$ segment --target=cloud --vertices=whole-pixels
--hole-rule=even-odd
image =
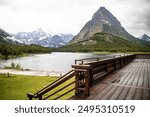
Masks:
[[[142,33],[150,33],[150,0],[0,0],[0,14],[4,14],[1,18],[0,26],[10,32],[26,31],[41,27],[44,28],[48,28],[54,32],[65,32],[77,34],[87,21],[89,21],[94,13],[101,6],[105,6],[121,23],[124,28],[130,33],[136,36],[142,35]]]
[[[97,9],[95,6],[95,2],[100,1],[98,0],[77,0],[73,1],[69,0],[61,0],[63,1],[57,0],[6,0],[7,2],[7,6],[2,6],[0,12],[4,14],[2,18],[1,19],[0,25],[2,24],[3,28],[7,27],[9,32],[25,31],[29,31],[26,29],[32,30],[35,28],[41,27],[44,28],[48,28],[54,32],[61,33],[70,33],[77,34],[82,27],[87,21],[91,19],[92,15]],[[94,7],[96,8],[92,10],[93,6]]]
[[[142,33],[149,33],[150,35],[150,0],[116,0],[114,1],[118,2],[118,6],[120,4],[122,6],[122,10],[121,11],[125,13],[126,12],[127,12],[127,16],[126,17],[128,18],[122,20],[125,20],[122,22],[126,24],[125,25],[129,31],[130,32],[136,36],[142,35]]]
[[[0,6],[6,5],[8,2],[8,0],[0,0]]]
[[[137,16],[136,14],[137,22],[136,20],[135,25],[142,24],[144,24],[135,29],[140,29],[140,28],[144,30],[146,31],[144,32],[150,32],[150,0],[142,0],[140,3],[139,7],[137,8],[140,9],[136,11]]]

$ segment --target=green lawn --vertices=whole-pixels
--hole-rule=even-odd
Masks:
[[[38,76],[29,76],[17,75],[13,75],[9,77],[8,77],[5,75],[0,74],[0,100],[26,100],[27,98],[27,93],[35,93],[44,87],[56,80],[57,80],[58,77],[54,77],[42,76],[44,77]],[[65,96],[60,99],[67,99],[69,95],[70,96],[73,95],[73,91],[72,93],[68,94],[68,96]],[[57,96],[57,95],[58,94],[54,95]],[[66,81],[69,82],[71,81]],[[57,89],[59,88],[58,86]],[[64,85],[63,83],[62,85]],[[60,87],[61,89],[61,86]]]

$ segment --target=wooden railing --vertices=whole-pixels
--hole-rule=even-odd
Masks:
[[[28,93],[27,96],[29,99],[30,100],[32,100],[34,98],[41,100],[49,99],[53,99],[54,100],[59,99],[65,95],[73,91],[74,91],[74,86],[73,86],[75,82],[74,77],[73,79],[74,75],[74,71],[72,70],[60,78],[49,85],[45,87],[39,91],[34,94]],[[66,93],[65,91],[64,93],[64,89],[67,89]],[[63,93],[59,93],[62,91],[63,91]],[[57,93],[57,97],[56,95]]]
[[[86,59],[76,60],[75,65],[72,65],[73,70],[72,70],[54,82],[47,86],[42,89],[34,94],[28,93],[27,96],[31,101],[33,98],[41,100],[49,99],[53,99],[54,100],[59,99],[69,93],[75,91],[75,92],[72,96],[74,95],[76,97],[82,97],[89,96],[90,94],[90,88],[91,88],[93,84],[102,79],[107,75],[116,70],[126,65],[137,57],[136,55],[126,55],[122,56],[118,55],[120,56],[115,56],[111,58],[102,60],[99,58],[90,58]],[[90,62],[84,62],[88,60],[90,60]],[[67,89],[67,90],[65,93],[64,90]],[[62,91],[63,91],[63,93],[59,93]],[[76,63],[79,62],[79,64]],[[69,83],[64,83],[67,82]]]
[[[78,65],[76,64],[80,65],[84,64],[98,61],[107,60],[113,58],[115,58],[123,56],[127,56],[130,54],[121,54],[123,55],[120,54],[118,55],[106,56],[94,57],[90,58],[78,59],[75,60],[75,64]]]
[[[141,59],[150,59],[150,54],[138,54],[137,53],[136,58]]]
[[[109,59],[109,57],[104,57],[100,56],[102,57],[95,57],[82,59],[77,59],[75,60],[75,64],[81,64],[79,65],[84,64],[88,62],[97,61],[98,61],[106,59]]]
[[[72,65],[73,69],[74,67],[75,75],[75,96],[78,97],[82,97],[89,96],[90,94],[90,89],[94,83],[100,80],[105,76],[118,69],[126,65],[130,62],[136,58],[136,55],[127,55],[125,56],[121,56],[110,59],[100,61],[96,61],[88,63],[76,65]]]

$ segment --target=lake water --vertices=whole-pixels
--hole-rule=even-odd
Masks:
[[[5,66],[10,66],[13,61],[16,64],[20,64],[24,69],[37,70],[45,71],[56,72],[64,73],[69,71],[70,69],[71,71],[71,65],[73,65],[75,60],[75,59],[79,59],[95,57],[100,56],[113,56],[111,55],[96,54],[84,53],[74,53],[58,52],[53,52],[55,53],[45,54],[37,54],[32,56],[16,58],[14,59],[4,60],[0,60],[0,67],[3,68]]]

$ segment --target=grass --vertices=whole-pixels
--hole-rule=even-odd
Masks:
[[[17,75],[11,75],[9,78],[8,76],[4,74],[0,74],[0,100],[26,100],[27,98],[27,93],[35,93],[46,86],[58,79],[58,77],[39,76],[33,76]],[[72,96],[73,94],[73,92],[72,92],[65,96],[59,99],[67,99],[67,98]],[[58,95],[62,93],[63,93],[69,89],[65,89],[67,90],[61,90],[63,91],[57,94],[56,94],[51,98],[50,99],[54,98]],[[58,89],[70,82],[71,81],[68,81],[66,82],[60,86],[54,89],[54,92],[57,88]],[[70,89],[72,87],[71,85]],[[47,93],[46,95],[48,95]]]

